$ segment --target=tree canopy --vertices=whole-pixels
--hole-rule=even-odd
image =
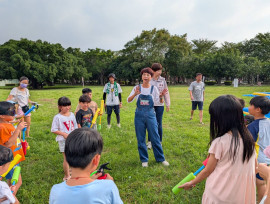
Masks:
[[[205,76],[218,82],[223,78],[230,80],[236,77],[241,78],[245,78],[249,83],[253,83],[257,80],[269,80],[270,62],[270,33],[258,33],[254,38],[237,43],[224,42],[219,48],[216,40],[200,39],[195,39],[190,42],[187,39],[187,34],[179,35],[172,35],[165,29],[155,29],[150,30],[144,30],[138,36],[126,43],[123,49],[119,51],[105,50],[98,48],[82,51],[78,48],[63,48],[60,43],[54,44],[41,40],[33,41],[23,38],[20,40],[10,40],[0,46],[0,79],[12,79],[27,76],[30,80],[33,88],[42,88],[45,84],[52,85],[55,83],[81,83],[82,77],[87,81],[98,84],[104,84],[107,80],[108,73],[114,72],[119,80],[133,82],[137,79],[141,80],[139,74],[142,68],[151,66],[151,64],[157,62],[163,64],[165,76],[171,78],[174,83],[183,83],[185,78],[193,78],[196,72],[202,72]]]

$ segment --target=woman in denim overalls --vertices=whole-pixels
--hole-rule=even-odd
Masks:
[[[128,98],[128,102],[132,102],[136,97],[137,101],[137,106],[135,114],[135,129],[137,138],[139,155],[140,155],[140,159],[143,167],[148,167],[148,156],[147,147],[145,142],[146,130],[147,129],[150,140],[152,144],[153,149],[155,158],[157,162],[162,162],[163,166],[168,166],[169,164],[165,159],[160,141],[160,138],[158,132],[158,127],[156,119],[156,114],[154,110],[154,100],[159,100],[159,90],[155,87],[150,85],[150,81],[153,75],[153,71],[149,68],[144,68],[141,72],[143,83],[142,85],[135,86]]]

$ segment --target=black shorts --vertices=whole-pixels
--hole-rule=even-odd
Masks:
[[[192,110],[196,110],[197,109],[197,105],[199,110],[203,110],[203,101],[192,101]]]
[[[120,112],[120,110],[119,105],[114,105],[112,106],[106,106],[107,111],[106,109],[108,115],[111,115],[112,114],[112,110],[114,110],[115,114],[119,114]]]

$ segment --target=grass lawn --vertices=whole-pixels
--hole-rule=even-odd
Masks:
[[[106,124],[106,115],[102,119],[102,128],[101,132],[104,142],[104,149],[101,159],[101,163],[110,162],[111,171],[107,171],[114,177],[115,182],[119,189],[123,203],[200,203],[204,189],[204,183],[200,183],[191,191],[184,191],[175,196],[171,191],[174,186],[188,174],[195,171],[202,165],[201,162],[206,158],[207,154],[209,138],[209,119],[208,108],[211,101],[221,94],[232,94],[245,99],[247,105],[251,97],[242,97],[243,94],[250,94],[256,91],[260,91],[265,92],[270,90],[270,87],[265,86],[259,87],[241,87],[237,88],[220,86],[210,86],[206,87],[206,99],[204,105],[204,125],[199,125],[198,111],[195,111],[194,120],[189,121],[191,105],[187,86],[171,86],[169,89],[171,97],[171,109],[169,113],[164,112],[163,126],[164,130],[163,143],[163,147],[166,160],[170,163],[170,167],[165,167],[155,162],[153,152],[149,151],[149,168],[142,168],[139,158],[134,125],[134,120],[135,102],[128,104],[126,100],[131,91],[132,87],[123,87],[123,107],[121,110],[121,129],[116,127],[116,119],[114,113],[112,116],[112,128],[107,131]],[[55,139],[55,135],[50,132],[53,117],[58,113],[57,104],[58,97],[65,96],[70,98],[72,102],[72,110],[75,110],[82,88],[77,88],[64,89],[30,90],[31,100],[36,101],[43,105],[38,110],[32,114],[32,122],[30,136],[28,142],[31,148],[27,155],[26,159],[22,164],[22,173],[23,183],[17,195],[18,198],[21,203],[48,203],[50,190],[53,184],[62,182],[63,174],[62,162],[63,158],[58,149],[58,145]],[[99,86],[92,87],[93,93],[93,100],[100,104],[103,87]],[[0,94],[0,101],[5,100],[11,90],[5,89],[1,89]]]

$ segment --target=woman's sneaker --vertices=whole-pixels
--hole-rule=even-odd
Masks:
[[[169,164],[166,160],[161,163],[165,166],[169,166]]]
[[[142,162],[142,167],[148,167],[148,162]]]

